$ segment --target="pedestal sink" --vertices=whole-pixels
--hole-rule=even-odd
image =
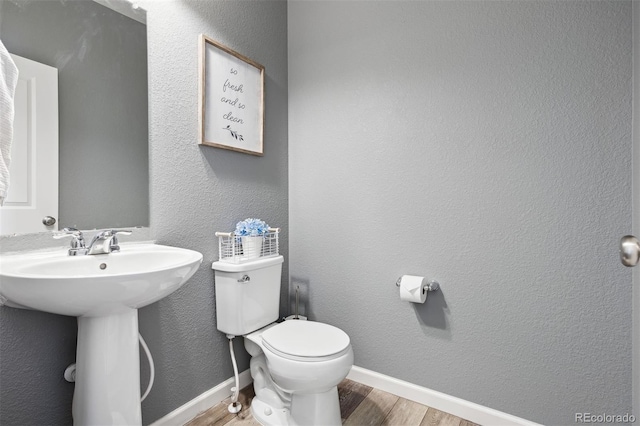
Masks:
[[[202,254],[191,250],[153,244],[123,244],[120,252],[99,255],[69,256],[66,249],[32,252],[0,256],[0,302],[9,306],[78,317],[78,332],[76,366],[76,382],[73,403],[74,425],[141,425],[138,325],[137,309],[157,301],[176,290],[194,274],[202,260]]]

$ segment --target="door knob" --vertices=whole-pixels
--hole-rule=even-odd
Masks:
[[[54,217],[50,216],[46,216],[42,219],[42,223],[46,226],[52,226],[56,223],[56,219]]]
[[[620,242],[620,259],[623,265],[628,267],[632,267],[637,265],[640,260],[640,241],[635,237],[631,235],[623,236]]]

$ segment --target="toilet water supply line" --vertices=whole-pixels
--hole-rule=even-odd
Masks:
[[[234,373],[235,382],[235,386],[231,389],[233,393],[231,399],[232,403],[228,407],[228,412],[235,414],[241,411],[242,405],[238,403],[239,389],[239,377],[237,365],[235,357],[234,349],[233,344],[234,335],[229,335],[228,333],[227,337],[229,340],[229,346],[230,352]]]

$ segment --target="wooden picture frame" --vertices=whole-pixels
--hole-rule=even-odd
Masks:
[[[199,102],[200,130],[200,144],[259,156],[263,156],[264,118],[264,66],[246,57],[201,33],[200,42],[200,98]]]

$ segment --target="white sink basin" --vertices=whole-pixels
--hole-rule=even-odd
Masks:
[[[157,301],[176,290],[194,274],[203,258],[201,253],[185,249],[153,244],[123,244],[120,252],[99,255],[69,256],[66,249],[0,256],[0,294],[9,306],[20,307],[71,316],[104,316],[142,307]]]
[[[140,386],[138,335],[138,308],[151,304],[176,290],[193,275],[204,257],[196,251],[153,244],[122,244],[120,252],[100,255],[69,256],[67,249],[16,254],[0,256],[0,301],[9,306],[78,317],[75,388],[73,402],[73,417],[75,425],[141,425]]]

